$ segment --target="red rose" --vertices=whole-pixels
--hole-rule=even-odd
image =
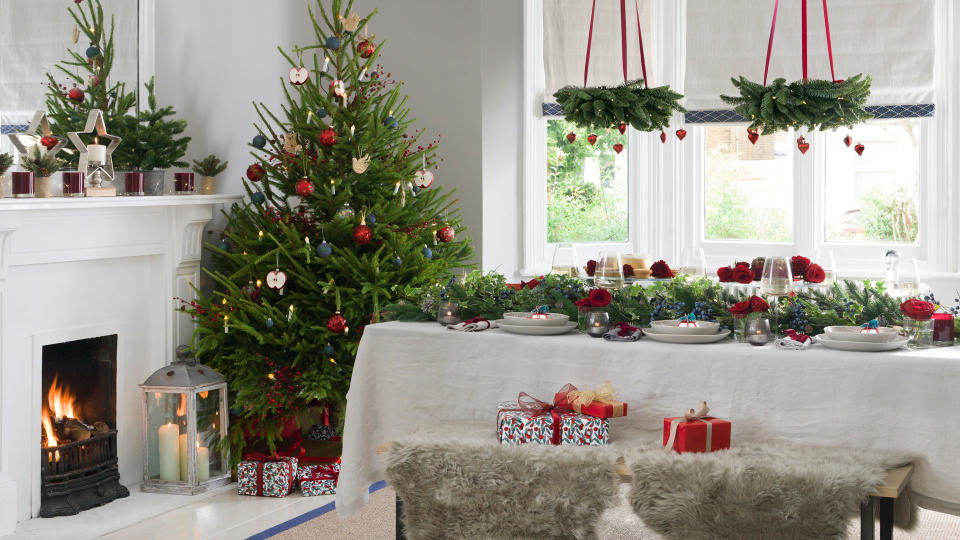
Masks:
[[[532,289],[539,285],[541,280],[543,279],[543,276],[539,276],[539,278],[536,278],[528,282],[521,281],[521,289],[525,287],[529,289]]]
[[[751,309],[749,300],[745,300],[737,303],[727,309],[733,315],[738,317],[747,315]]]
[[[822,283],[825,279],[825,273],[823,269],[820,265],[816,264],[811,264],[806,270],[805,274],[803,276],[806,281],[812,283]]]
[[[753,280],[753,274],[749,267],[737,266],[732,271],[732,279],[738,283],[745,284],[750,284]]]
[[[623,267],[623,275],[625,278],[628,277],[633,277],[635,276],[635,272],[633,267],[629,264],[624,264]]]
[[[791,258],[790,262],[791,272],[795,279],[798,279],[804,276],[811,264],[810,259],[799,255]]]
[[[596,288],[590,290],[588,294],[588,298],[592,307],[605,307],[612,301],[612,297],[609,291],[604,289]]]
[[[752,296],[749,300],[750,308],[752,312],[767,312],[770,308],[769,304],[762,298],[758,296]]]
[[[904,302],[900,305],[901,312],[906,316],[915,320],[929,320],[932,316],[935,310],[935,305],[929,302],[916,299],[911,299]]]
[[[585,311],[592,306],[589,298],[584,298],[574,302],[580,311]]]
[[[751,267],[750,263],[745,262],[741,261],[742,262],[736,262],[734,266],[734,268],[745,268],[750,269]]]
[[[652,277],[657,278],[669,278],[674,277],[670,268],[664,260],[660,260],[652,264],[651,267]]]
[[[595,274],[597,264],[597,260],[588,260],[586,264],[586,272],[588,276],[593,277]]]
[[[722,267],[717,270],[717,275],[720,282],[731,282],[733,279],[733,268],[729,267]]]

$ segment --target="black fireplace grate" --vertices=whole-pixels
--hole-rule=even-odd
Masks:
[[[93,437],[89,439],[41,449],[41,517],[50,517],[74,515],[82,511],[129,495],[128,489],[119,484],[119,474],[117,464],[117,430],[112,430],[107,434]]]

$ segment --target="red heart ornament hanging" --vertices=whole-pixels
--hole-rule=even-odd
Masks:
[[[858,143],[854,148],[856,152],[861,157],[865,149],[865,147],[862,143]]]
[[[577,137],[575,133],[571,132],[566,135],[566,138],[570,144],[574,143]]]
[[[614,151],[618,154],[620,154],[624,148],[624,145],[620,143],[617,143],[613,145],[613,147]]]
[[[687,131],[685,129],[681,128],[676,131],[676,135],[678,139],[682,141],[686,136],[687,135]]]
[[[852,138],[848,133],[848,135],[844,137],[843,142],[847,147],[850,147],[852,143]]]
[[[665,144],[667,137],[665,133],[666,132],[661,131],[660,138],[661,142]]]
[[[627,125],[624,123],[620,123],[618,127],[618,129],[621,135],[624,134],[627,128]]]
[[[748,129],[748,138],[752,144],[756,144],[759,138],[759,134],[756,130]]]
[[[800,152],[804,155],[809,149],[810,145],[806,141],[804,137],[799,137],[797,140],[797,146]]]
[[[595,145],[598,139],[597,135],[593,134],[591,134],[587,137],[588,141],[591,145]]]

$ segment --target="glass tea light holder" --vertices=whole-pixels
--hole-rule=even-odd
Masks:
[[[462,322],[459,305],[454,302],[447,301],[442,303],[439,308],[437,320],[441,325],[446,326],[458,324]]]
[[[174,175],[175,190],[178,195],[190,195],[194,194],[194,173],[190,172],[181,172]]]
[[[932,316],[933,326],[933,333],[932,340],[934,346],[951,346],[955,345],[955,326],[954,317],[948,313],[936,313]]]
[[[609,313],[605,311],[593,311],[586,313],[586,333],[592,337],[596,338],[600,338],[610,330],[611,326]]]
[[[17,171],[12,173],[11,172],[12,186],[12,193],[15,198],[21,198],[34,197],[34,173],[29,171]]]
[[[145,195],[145,187],[144,172],[126,172],[124,176],[125,182],[125,190],[124,194],[128,196],[141,196]]]
[[[769,319],[759,318],[751,318],[747,320],[744,332],[746,342],[755,346],[762,346],[767,344],[772,338],[772,336]]]
[[[66,197],[84,197],[85,172],[81,171],[66,171],[62,173],[63,191],[63,195]]]

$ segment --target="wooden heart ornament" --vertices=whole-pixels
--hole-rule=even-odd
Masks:
[[[415,178],[414,182],[416,186],[422,189],[429,188],[432,184],[434,180],[434,176],[432,172],[428,170],[418,170],[415,174]]]
[[[587,137],[588,141],[591,145],[595,145],[598,139],[597,135],[595,134],[591,134]]]
[[[804,155],[809,149],[810,145],[806,141],[804,137],[799,137],[797,140],[797,146],[800,152]]]
[[[613,147],[614,151],[618,154],[620,154],[624,148],[624,145],[620,143],[617,143],[613,145]]]
[[[848,135],[844,137],[843,142],[845,146],[850,147],[853,141],[852,137],[848,134]]]
[[[756,130],[748,129],[748,138],[752,144],[756,144],[759,138],[759,134]]]
[[[856,153],[861,157],[865,149],[865,147],[862,143],[858,143],[854,148]]]
[[[681,128],[676,131],[676,135],[678,139],[682,141],[686,136],[687,135],[687,131],[685,129]]]
[[[279,290],[283,288],[287,280],[285,273],[279,270],[275,270],[268,273],[266,277],[266,284],[271,288]]]
[[[298,86],[306,83],[309,79],[310,74],[309,70],[304,67],[297,68],[295,67],[289,71],[289,79],[291,83]]]

